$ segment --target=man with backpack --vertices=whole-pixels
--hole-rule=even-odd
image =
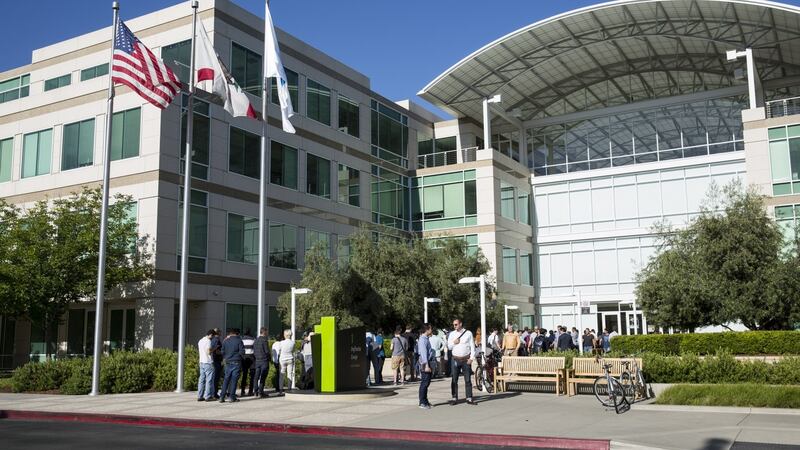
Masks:
[[[403,336],[401,334],[403,330],[401,326],[397,326],[393,337],[391,343],[392,360],[393,382],[395,386],[404,384],[405,380],[406,363],[408,348],[408,340]],[[398,370],[400,375],[398,380]]]

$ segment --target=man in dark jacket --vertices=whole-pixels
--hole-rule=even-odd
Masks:
[[[210,348],[214,370],[214,399],[219,399],[220,397],[218,394],[223,374],[223,368],[222,364],[223,360],[221,350],[221,330],[218,328],[214,328],[214,335],[211,339]]]
[[[252,336],[249,328],[246,328],[242,339],[245,351],[242,367],[241,396],[245,397],[245,389],[248,385],[248,378],[249,380],[249,387],[247,396],[253,396],[254,394],[255,369],[254,364],[255,361],[253,348],[255,340]]]
[[[268,343],[268,331],[266,327],[261,327],[259,336],[255,341],[253,348],[255,363],[255,377],[254,379],[256,387],[255,391],[255,395],[264,398],[267,396],[264,392],[264,384],[269,370],[270,354],[270,349]]]
[[[560,351],[565,351],[573,349],[573,345],[572,334],[568,333],[566,327],[560,327],[559,329],[561,333],[558,337],[557,344],[557,349]]]
[[[225,362],[224,371],[224,378],[220,401],[220,403],[225,403],[226,395],[230,397],[231,402],[238,402],[236,395],[236,390],[239,376],[241,371],[241,367],[245,352],[244,345],[237,329],[228,329],[228,335],[222,343],[222,354]]]

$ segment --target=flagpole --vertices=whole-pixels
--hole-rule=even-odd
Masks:
[[[184,389],[184,371],[185,357],[184,352],[186,333],[189,247],[189,228],[191,200],[192,156],[193,126],[193,108],[195,88],[195,54],[196,32],[198,1],[193,0],[191,4],[193,11],[189,83],[186,136],[184,182],[182,222],[181,270],[180,281],[178,346],[177,383],[175,393],[182,393]]]
[[[102,200],[100,226],[100,235],[96,300],[92,377],[91,396],[99,395],[100,361],[103,351],[102,331],[103,321],[103,311],[105,287],[105,273],[109,195],[110,173],[110,159],[111,137],[114,97],[115,93],[111,70],[109,71],[106,118],[104,133],[104,141],[105,145],[102,190]],[[114,47],[118,24],[119,3],[115,0],[112,4],[113,15],[111,45],[109,63],[109,70],[113,63]]]
[[[259,256],[258,260],[257,319],[257,328],[259,332],[263,325],[264,317],[265,292],[266,276],[265,272],[267,262],[266,253],[267,247],[266,218],[268,173],[267,166],[268,149],[267,147],[269,77],[265,76],[267,72],[266,28],[265,28],[262,76],[262,103],[261,107],[262,115],[262,129],[260,158],[259,197]],[[265,0],[265,14],[268,14],[269,0]]]

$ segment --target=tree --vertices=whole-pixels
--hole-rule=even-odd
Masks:
[[[737,180],[719,190],[713,185],[699,215],[685,228],[677,231],[661,224],[657,229],[660,237],[656,254],[638,275],[637,300],[646,314],[650,323],[687,329],[708,325],[723,325],[737,321],[752,329],[791,329],[790,317],[797,308],[797,300],[800,287],[793,279],[800,269],[797,257],[785,252],[783,236],[774,220],[768,216],[761,196],[752,189],[744,189]]]
[[[61,321],[70,303],[82,300],[90,300],[96,298],[96,289],[101,201],[101,190],[84,188],[82,192],[51,201],[41,200],[26,210],[0,200],[0,314],[26,318],[43,329],[46,344],[51,341],[50,330]],[[153,271],[147,237],[139,237],[136,222],[128,218],[128,207],[132,200],[129,196],[116,195],[109,208],[108,239],[106,257],[106,293],[114,289],[123,289],[130,283],[150,279]],[[48,359],[51,350],[46,346]]]
[[[321,316],[336,316],[341,328],[365,325],[386,331],[393,330],[396,325],[419,324],[423,318],[423,297],[440,297],[442,301],[429,309],[429,320],[438,326],[445,326],[453,317],[462,317],[466,325],[474,328],[480,325],[477,285],[459,285],[458,278],[489,272],[489,263],[482,254],[468,255],[465,242],[459,239],[446,239],[440,248],[431,248],[430,242],[419,239],[408,241],[383,237],[376,241],[368,231],[361,231],[350,237],[350,258],[345,264],[338,264],[328,258],[326,249],[317,246],[308,252],[300,284],[313,292],[303,296],[296,304],[297,324],[304,329],[318,322]],[[491,300],[493,291],[490,280],[487,290],[490,319],[500,324],[502,320],[502,304]],[[290,293],[280,297],[278,307],[287,322],[290,315]]]

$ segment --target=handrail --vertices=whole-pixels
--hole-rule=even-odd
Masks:
[[[800,114],[800,97],[793,97],[791,98],[779,99],[766,102],[766,118],[781,117],[791,115]]]
[[[457,164],[466,162],[476,161],[476,153],[479,147],[469,147],[467,148],[457,149],[422,155],[418,155],[417,168],[426,168]]]

